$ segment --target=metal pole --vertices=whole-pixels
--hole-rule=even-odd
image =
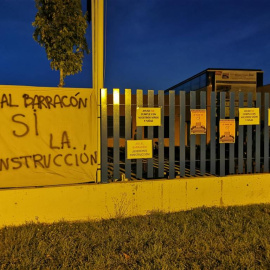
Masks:
[[[92,32],[92,87],[96,95],[97,101],[98,107],[97,105],[98,115],[97,133],[98,161],[97,182],[101,182],[101,149],[100,140],[101,135],[100,128],[101,130],[100,117],[100,92],[104,85],[104,80],[103,76],[104,68],[104,26],[104,0],[91,0],[91,10]]]

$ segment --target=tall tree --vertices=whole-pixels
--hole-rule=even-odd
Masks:
[[[82,66],[84,54],[89,52],[85,35],[87,27],[87,14],[83,15],[80,0],[35,0],[36,4],[37,12],[35,19],[32,25],[35,27],[33,37],[45,50],[52,69],[60,71],[60,80],[59,87],[63,87],[64,83],[64,78],[69,75],[74,75],[82,70]]]

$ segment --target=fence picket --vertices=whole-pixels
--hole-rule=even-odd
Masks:
[[[169,90],[169,178],[171,179],[175,178],[175,91],[171,90],[170,92]]]
[[[196,135],[190,135],[190,175],[194,176],[196,172],[196,139]],[[191,91],[190,94],[190,109],[196,109],[196,91]]]
[[[164,91],[160,90],[158,92],[158,106],[161,107],[161,126],[158,127],[158,177],[163,178],[164,176]]]
[[[221,143],[219,144],[220,148],[220,167],[220,176],[225,176],[225,143]],[[225,119],[225,92],[221,92],[220,95],[220,100],[219,98],[220,104],[220,116],[219,120],[221,119]],[[219,131],[219,137],[220,135],[220,129]]]
[[[206,134],[204,135],[205,134],[201,135],[200,147],[200,173],[201,175],[205,175],[206,157]],[[200,95],[200,103],[201,109],[206,109],[206,92],[201,92]]]
[[[131,179],[131,160],[129,159],[127,159],[127,140],[130,140],[132,135],[131,132],[132,129],[130,128],[132,127],[131,120],[131,89],[125,89],[125,138],[126,142],[125,153],[125,176],[127,179]]]
[[[186,94],[184,91],[180,91],[179,97],[180,97],[180,139],[180,154],[179,152],[180,160],[180,176],[183,177],[185,176],[185,170],[186,148],[185,144],[186,132]]]
[[[265,93],[264,104],[264,172],[269,172],[269,128],[268,123],[269,119],[268,118],[269,100],[269,93]]]
[[[247,168],[246,172],[249,173],[253,172],[252,171],[252,142],[253,144],[252,137],[252,125],[248,125],[247,128],[247,139],[246,143],[247,147]],[[248,93],[248,104],[247,104],[249,108],[252,108],[252,93]]]
[[[113,147],[114,145],[113,150],[113,179],[116,180],[120,179],[120,169],[119,164],[120,160],[119,145],[119,135],[120,131],[119,114],[120,94],[120,93],[119,89],[113,89]]]
[[[213,175],[217,174],[216,173],[216,94],[217,93],[213,92],[211,94],[211,114],[210,118],[211,123],[210,128],[210,139],[211,137],[210,144],[210,173]]]
[[[104,89],[101,89],[101,103],[100,101],[101,107],[101,182],[103,183],[107,183],[108,181],[108,142],[107,123],[107,89],[102,88]]]
[[[142,179],[142,169],[143,171],[142,164],[142,159],[137,159],[136,174],[136,178],[138,179]],[[143,107],[143,90],[138,89],[137,92],[137,99],[136,101],[137,107]],[[137,126],[137,132],[136,139],[138,140],[142,140],[142,130],[143,130],[141,126]]]
[[[231,143],[229,146],[229,172],[230,174],[234,174],[235,172],[235,143]],[[230,114],[229,112],[230,119],[235,119],[235,94],[236,93],[232,92],[230,94],[230,104],[229,109],[230,107]],[[236,138],[236,130],[235,131],[235,140]],[[236,127],[234,128],[236,129]]]
[[[147,178],[153,178],[153,158],[149,159],[147,159]],[[152,90],[148,90],[148,107],[154,107],[154,91]],[[148,129],[148,139],[153,140],[153,126],[149,126]],[[153,150],[153,145],[152,147],[152,152]]]
[[[243,173],[244,159],[243,153],[244,135],[244,126],[238,124],[238,129],[239,133],[238,140],[238,173],[242,174]],[[239,93],[239,108],[243,108],[244,106],[244,93]]]
[[[256,138],[255,155],[255,172],[258,173],[261,171],[261,162],[260,158],[261,152],[261,125],[262,121],[261,116],[262,115],[261,110],[261,93],[257,93],[256,98],[256,107],[259,108],[260,114],[260,125],[257,125],[256,128]]]

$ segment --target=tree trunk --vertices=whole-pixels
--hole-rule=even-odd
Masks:
[[[64,85],[64,79],[63,68],[60,68],[60,81],[58,87],[63,87]]]

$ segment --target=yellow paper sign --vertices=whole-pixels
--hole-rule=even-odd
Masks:
[[[219,142],[222,143],[235,143],[235,119],[220,119],[219,126]]]
[[[128,140],[127,143],[127,159],[140,159],[144,158],[145,159],[152,158],[153,154],[153,147],[152,140]]]
[[[268,109],[268,126],[270,126],[270,109]]]
[[[146,107],[148,108],[139,107],[137,108],[136,117],[136,125],[139,126],[161,126],[161,108],[152,108]]]
[[[259,108],[239,108],[239,125],[259,125],[260,123]]]
[[[191,109],[191,119],[190,134],[206,134],[206,110],[204,109]]]
[[[97,98],[93,89],[57,88],[31,87],[25,86],[0,86],[1,117],[0,122],[1,129],[0,136],[0,187],[16,187],[41,186],[78,183],[95,181],[98,161],[97,132]]]

